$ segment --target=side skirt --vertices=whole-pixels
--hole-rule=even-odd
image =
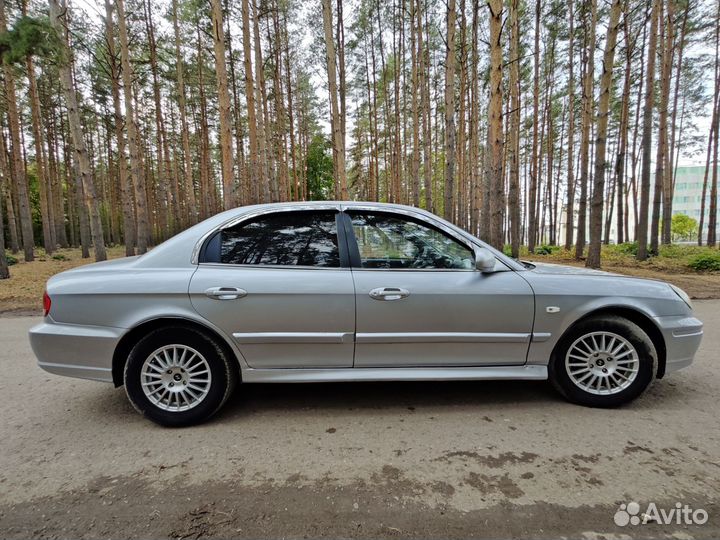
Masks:
[[[356,368],[310,369],[295,368],[289,369],[256,369],[250,368],[242,370],[242,380],[246,383],[294,383],[327,382],[382,381],[469,380],[546,380],[548,376],[547,365],[524,365],[518,366],[458,367],[418,368]]]

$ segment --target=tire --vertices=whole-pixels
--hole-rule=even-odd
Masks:
[[[549,377],[553,385],[567,400],[584,406],[605,408],[620,406],[633,400],[643,393],[657,374],[658,358],[656,349],[651,339],[638,325],[620,316],[604,315],[588,318],[573,326],[562,338],[553,352],[549,366]]]
[[[222,407],[232,393],[237,382],[237,364],[214,339],[202,331],[192,327],[180,325],[156,329],[141,339],[130,352],[124,371],[124,384],[128,398],[137,411],[158,424],[169,427],[180,427],[193,425],[206,421]]]

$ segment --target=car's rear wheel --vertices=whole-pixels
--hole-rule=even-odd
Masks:
[[[652,381],[657,370],[657,351],[648,335],[635,323],[619,316],[605,315],[589,318],[580,322],[568,331],[556,348],[550,363],[550,378],[555,387],[570,401],[584,405],[596,407],[614,407],[628,402],[639,396]]]
[[[153,331],[139,341],[131,351],[124,372],[124,383],[129,400],[138,411],[158,424],[175,427],[192,425],[206,420],[221,408],[233,390],[237,377],[235,364],[225,351],[209,336],[193,327],[164,327]]]

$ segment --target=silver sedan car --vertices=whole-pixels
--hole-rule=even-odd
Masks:
[[[58,274],[47,282],[44,321],[30,330],[30,342],[41,367],[51,373],[124,385],[130,401],[139,412],[161,425],[180,426],[204,421],[220,409],[238,383],[281,383],[353,381],[548,379],[567,400],[588,406],[613,407],[637,398],[654,379],[691,364],[704,330],[685,292],[667,283],[555,265],[521,263],[502,254],[466,232],[428,212],[405,206],[354,201],[257,205],[226,211],[190,228],[143,255],[93,264]]]

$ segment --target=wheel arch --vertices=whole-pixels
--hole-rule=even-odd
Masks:
[[[587,319],[604,315],[611,315],[623,317],[629,320],[641,328],[649,337],[656,349],[658,356],[658,366],[656,377],[659,379],[663,377],[665,373],[667,353],[665,341],[661,331],[652,318],[641,311],[632,307],[624,306],[606,306],[594,310],[587,313],[575,321],[565,330],[553,349],[553,355],[561,344],[565,336],[579,324]]]
[[[115,387],[123,386],[123,372],[129,354],[133,347],[142,337],[159,328],[166,327],[184,327],[197,330],[209,336],[222,348],[229,358],[236,359],[238,377],[242,379],[240,364],[236,353],[224,337],[215,330],[208,326],[193,320],[182,317],[169,317],[165,316],[144,321],[131,329],[123,335],[115,348],[112,360],[112,377]]]

